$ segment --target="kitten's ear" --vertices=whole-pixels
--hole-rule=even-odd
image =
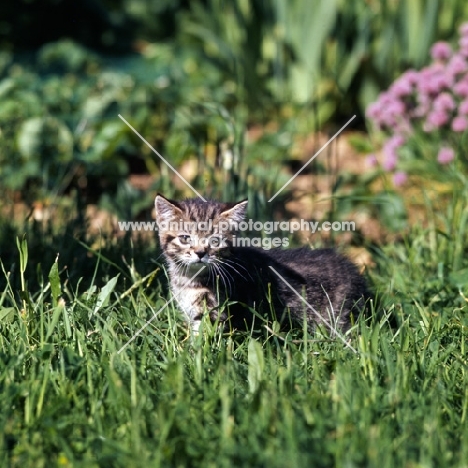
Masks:
[[[155,204],[156,220],[158,223],[162,222],[166,222],[171,220],[177,217],[181,217],[182,213],[181,209],[177,206],[176,202],[167,199],[158,193],[155,199]]]
[[[233,204],[227,204],[227,207],[221,214],[222,217],[226,218],[238,223],[244,220],[246,213],[247,208],[248,200],[244,200],[240,202]]]

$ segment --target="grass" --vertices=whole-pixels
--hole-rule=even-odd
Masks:
[[[275,335],[266,329],[261,335],[221,335],[206,323],[201,336],[191,340],[172,302],[127,347],[122,348],[165,303],[167,296],[163,271],[158,263],[152,264],[143,277],[135,266],[138,255],[152,255],[137,251],[125,262],[100,258],[91,277],[83,278],[84,289],[68,280],[60,262],[50,264],[48,274],[39,274],[34,253],[23,239],[17,243],[16,281],[3,264],[3,285],[0,294],[0,437],[0,466],[147,467],[232,467],[303,467],[468,467],[467,287],[468,267],[465,220],[468,208],[467,194],[459,196],[447,212],[431,219],[426,228],[414,227],[403,242],[381,247],[374,255],[378,266],[369,275],[380,298],[378,312],[370,319],[359,318],[349,335],[356,354],[341,342],[319,334],[312,337],[299,330]],[[33,276],[44,278],[35,290],[28,289]],[[118,262],[120,271],[102,268]],[[70,243],[62,249],[77,249],[77,244]]]

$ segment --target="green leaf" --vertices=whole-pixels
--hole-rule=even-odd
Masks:
[[[56,307],[61,294],[61,290],[60,279],[58,269],[58,255],[56,259],[52,266],[48,277],[50,282],[53,302],[54,306]]]
[[[16,241],[20,256],[20,270],[23,274],[26,269],[26,268],[28,261],[28,251],[26,238],[20,241],[17,237]]]
[[[125,124],[119,120],[115,122],[109,122],[104,124],[98,133],[94,136],[92,144],[92,159],[95,161],[99,161],[103,159],[110,158],[115,161],[117,148],[121,143],[125,134],[129,131]]]
[[[449,275],[449,279],[450,283],[460,289],[464,289],[468,284],[468,268],[466,268],[455,272],[453,272]]]
[[[1,81],[0,82],[0,98],[5,99],[11,91],[15,89],[15,81],[11,78],[7,78]]]
[[[35,156],[39,153],[41,145],[41,138],[44,122],[44,117],[35,117],[27,120],[23,123],[19,130],[17,143],[19,152],[24,158],[29,159]]]
[[[263,379],[264,367],[264,359],[262,346],[255,339],[250,339],[248,347],[248,377],[249,389],[250,393],[255,393],[258,389]]]
[[[66,125],[58,119],[51,117],[34,117],[24,121],[18,132],[17,143],[19,152],[25,160],[29,160],[37,158],[42,159],[47,155],[53,155],[56,161],[67,161],[71,159],[73,151],[73,135]]]
[[[348,136],[348,142],[357,152],[362,153],[372,153],[375,149],[370,140],[368,136],[363,134],[359,134],[355,133],[357,134],[352,134]]]
[[[403,198],[399,194],[392,192],[381,192],[375,196],[374,201],[378,208],[379,217],[386,227],[394,231],[400,230],[406,227],[407,223],[407,214]]]
[[[70,320],[67,310],[67,309],[64,305],[62,309],[63,315],[64,324],[65,328],[65,331],[67,338],[71,338],[72,337],[72,333],[71,329]]]
[[[0,322],[6,322],[11,323],[14,319],[15,312],[15,308],[11,307],[1,307],[0,310]]]
[[[58,305],[55,308],[52,318],[52,320],[48,328],[46,336],[46,340],[48,340],[54,331],[55,328],[59,320],[59,319],[65,308],[63,302]]]
[[[119,275],[117,275],[117,276],[113,278],[104,286],[99,294],[97,302],[93,311],[93,314],[96,314],[101,308],[106,306],[108,303],[110,295],[114,289],[117,283],[117,280]]]

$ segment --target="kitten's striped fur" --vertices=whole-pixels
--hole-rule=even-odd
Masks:
[[[349,328],[351,311],[360,312],[368,295],[365,280],[351,262],[331,249],[312,250],[308,248],[281,250],[276,249],[266,250],[249,247],[236,247],[232,245],[233,233],[230,229],[220,229],[220,221],[232,220],[238,223],[244,218],[247,202],[229,203],[191,199],[183,201],[171,201],[158,194],[155,201],[156,217],[159,229],[160,244],[167,262],[172,292],[194,331],[198,330],[203,315],[208,314],[212,322],[218,320],[227,328],[244,328],[252,326],[254,316],[249,307],[271,318],[272,311],[276,312],[276,319],[283,323],[302,326],[305,316],[310,330],[318,322],[324,322],[331,328]],[[179,227],[181,221],[197,223],[212,220],[211,230],[203,231],[194,226]],[[307,305],[270,269],[271,265],[309,304]],[[215,241],[220,238],[225,241],[223,246],[200,245],[206,238]],[[229,301],[229,307],[223,307]]]

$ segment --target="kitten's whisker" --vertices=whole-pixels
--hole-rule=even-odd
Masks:
[[[223,263],[226,263],[233,264],[240,267],[248,273],[249,273],[248,269],[243,265],[241,263],[233,261],[231,258],[223,258]]]
[[[238,262],[231,260],[227,259],[227,266],[229,266],[234,269],[235,269],[236,272],[244,278],[246,278],[246,276],[242,274],[238,270],[234,268],[235,266],[238,267],[242,268],[246,273],[249,278],[253,281],[255,281],[255,280],[250,273],[250,271],[242,264]]]
[[[213,265],[216,271],[223,282],[225,290],[227,291],[228,295],[232,293],[232,285],[228,275],[226,271],[222,269],[221,265],[215,262],[214,261]],[[227,283],[229,283],[229,288],[227,284]]]
[[[179,276],[183,269],[185,265],[185,262],[181,259],[176,259],[174,262],[175,269],[175,273],[178,277]]]
[[[208,270],[208,283],[212,282],[211,281],[211,279],[213,275],[212,266],[213,266],[211,262],[209,262],[207,266]]]
[[[155,258],[150,258],[149,263],[157,263],[158,259],[159,260],[162,256],[163,258],[164,252],[161,252],[160,255],[159,255]]]
[[[190,265],[191,264],[187,263],[184,259],[177,259],[174,261],[175,267],[176,265],[175,274],[178,276],[182,276],[186,277],[189,271]]]
[[[254,281],[253,277],[251,276],[249,271],[241,264],[236,262],[230,261],[231,262],[225,261],[220,261],[220,263],[221,263],[227,267],[231,268],[235,272],[241,277],[246,280],[246,276],[236,269],[235,266],[238,266],[242,268],[246,271],[249,278],[253,281]]]
[[[231,267],[234,271],[240,278],[245,279],[245,276],[243,275],[237,270],[233,267],[229,265],[224,265],[227,267]],[[232,273],[230,271],[229,273],[230,277],[234,279],[234,277]],[[226,268],[225,270],[224,270],[228,275],[228,271]]]
[[[220,261],[219,259],[215,262],[219,270],[223,272],[224,276],[225,275],[231,285],[230,279],[231,281],[231,278],[234,283],[235,285],[235,280],[234,276],[223,266],[229,266],[232,268],[234,268],[221,260]],[[241,277],[243,277],[238,271],[234,269]],[[231,290],[232,292],[232,288],[231,286]]]
[[[229,274],[230,273],[221,266],[223,265],[219,265],[220,272],[221,271],[222,271],[224,276],[225,276],[229,284],[229,288],[230,294],[234,291],[233,284],[232,286],[231,279],[235,285],[235,280],[233,276]]]

